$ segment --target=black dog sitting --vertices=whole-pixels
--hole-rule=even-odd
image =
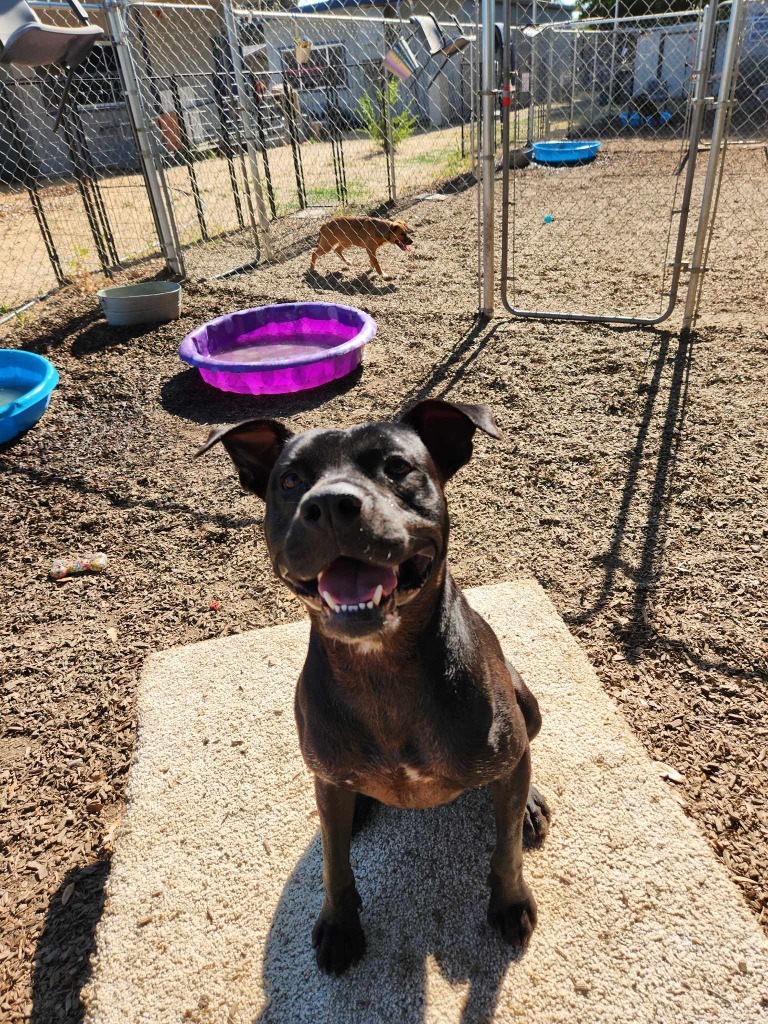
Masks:
[[[470,606],[453,581],[446,560],[449,521],[444,493],[445,482],[470,459],[475,430],[500,437],[488,407],[426,400],[407,412],[398,422],[368,424],[344,430],[312,430],[296,437],[277,421],[257,420],[212,432],[201,453],[221,440],[237,468],[242,485],[266,501],[265,535],[276,575],[306,604],[311,620],[309,649],[296,692],[295,709],[302,755],[313,774],[322,832],[325,900],[312,935],[318,963],[324,971],[341,973],[365,953],[365,939],[359,917],[360,902],[348,856],[354,820],[366,797],[399,807],[426,808],[449,802],[467,788],[491,785],[498,837],[491,860],[489,922],[515,949],[525,949],[536,923],[536,905],[522,874],[523,837],[541,842],[548,828],[549,810],[531,783],[529,742],[541,727],[537,701],[504,656],[494,632]]]

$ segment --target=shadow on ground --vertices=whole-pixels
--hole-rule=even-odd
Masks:
[[[85,1011],[79,995],[91,974],[90,958],[95,946],[95,931],[103,909],[105,897],[104,889],[110,870],[110,861],[106,860],[67,873],[58,889],[51,898],[43,931],[37,947],[33,970],[31,1024],[52,1024],[65,1020],[70,1024],[82,1021]]]
[[[179,372],[163,384],[161,392],[161,403],[166,412],[201,425],[214,425],[239,422],[250,418],[286,416],[319,407],[335,396],[342,394],[356,386],[364,371],[361,365],[351,374],[320,387],[296,393],[270,396],[244,395],[220,391],[204,382],[196,368]]]
[[[255,1024],[290,1024],[295,1020],[349,1022],[397,1019],[402,1024],[422,1024],[425,1017],[427,959],[433,960],[446,983],[469,985],[460,1019],[463,1024],[481,1024],[492,1017],[504,978],[515,956],[491,931],[486,922],[488,864],[494,841],[493,813],[488,788],[466,792],[454,802],[432,810],[404,811],[377,805],[371,821],[353,840],[352,851],[363,905],[362,922],[369,947],[364,960],[339,978],[327,978],[316,968],[309,935],[321,904],[322,854],[318,834],[286,880],[265,946],[262,983],[268,1002]],[[403,878],[413,878],[411,871],[398,871],[398,865],[416,862],[419,887],[403,892]]]
[[[604,575],[601,590],[591,607],[573,620],[575,624],[582,624],[600,613],[608,603],[614,591],[617,574],[622,573],[634,586],[631,622],[626,631],[632,658],[637,656],[636,648],[646,636],[645,611],[650,591],[660,572],[658,555],[671,505],[671,486],[678,458],[685,416],[692,351],[692,340],[690,336],[677,339],[677,348],[672,348],[675,337],[671,332],[660,332],[653,340],[649,361],[650,380],[639,383],[638,392],[644,399],[613,529],[609,550],[596,558],[604,563]],[[622,554],[630,515],[638,500],[647,500],[643,546],[637,564],[631,564]],[[647,448],[658,445],[649,500],[639,498],[641,471],[648,461]],[[672,377],[668,385],[664,381],[665,368],[670,358],[673,364]],[[660,431],[659,441],[651,440],[650,433]],[[666,403],[659,418],[658,407],[663,403],[666,390]],[[643,480],[643,492],[648,490]]]
[[[308,270],[303,277],[309,287],[315,290],[332,290],[339,291],[347,295],[362,295],[379,296],[393,293],[397,290],[395,285],[378,278],[368,271],[358,274],[354,277],[349,277],[339,271],[333,271],[326,273],[321,273],[316,270]]]

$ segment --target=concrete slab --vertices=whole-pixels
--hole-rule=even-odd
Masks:
[[[117,842],[106,909],[98,931],[94,975],[85,995],[88,1024],[300,1024],[445,1024],[524,1021],[528,1024],[750,1024],[768,1021],[768,943],[706,843],[685,815],[602,688],[584,655],[537,584],[528,581],[476,589],[470,599],[495,627],[507,652],[540,697],[545,726],[534,746],[534,774],[555,807],[554,825],[546,847],[527,856],[527,876],[539,903],[540,923],[527,956],[513,963],[485,924],[487,862],[494,834],[488,794],[476,791],[437,811],[382,810],[353,846],[370,952],[364,962],[340,979],[327,979],[315,969],[308,936],[320,903],[320,849],[310,780],[299,757],[292,716],[292,696],[308,629],[301,623],[181,648],[149,659],[140,691],[140,730],[127,814]]]

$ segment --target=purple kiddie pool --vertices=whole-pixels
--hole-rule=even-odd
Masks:
[[[354,307],[329,303],[312,302],[270,305],[239,311],[215,319],[197,328],[185,337],[179,350],[179,356],[185,362],[198,368],[205,381],[221,390],[256,395],[289,393],[316,387],[348,374],[361,363],[364,346],[376,335],[376,323],[369,315]]]

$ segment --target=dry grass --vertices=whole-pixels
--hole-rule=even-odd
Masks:
[[[56,279],[27,194],[15,188],[0,188],[0,308],[11,309],[56,287]],[[40,196],[65,276],[73,278],[100,271],[99,257],[79,190],[75,183],[56,182],[40,187]],[[140,174],[107,176],[100,182],[100,190],[118,253],[125,264],[157,252],[158,246],[153,217]],[[403,142],[397,152],[398,187],[403,195],[419,191],[467,169],[469,161],[461,156],[461,129],[451,128],[420,134]],[[239,222],[227,159],[213,155],[196,162],[194,170],[206,232],[215,239],[238,229]],[[355,208],[373,208],[388,199],[385,156],[366,139],[354,138],[344,142],[348,203]],[[301,147],[308,206],[330,208],[339,204],[330,142],[307,142]],[[183,163],[166,169],[166,184],[175,213],[181,243],[186,246],[201,241],[201,228],[189,171]],[[277,215],[283,217],[300,209],[291,147],[283,146],[267,151]],[[243,161],[232,160],[244,222],[250,223],[243,185]],[[231,247],[224,244],[213,272],[229,270]],[[242,262],[255,256],[250,233],[245,241]],[[195,270],[195,254],[190,261]]]

